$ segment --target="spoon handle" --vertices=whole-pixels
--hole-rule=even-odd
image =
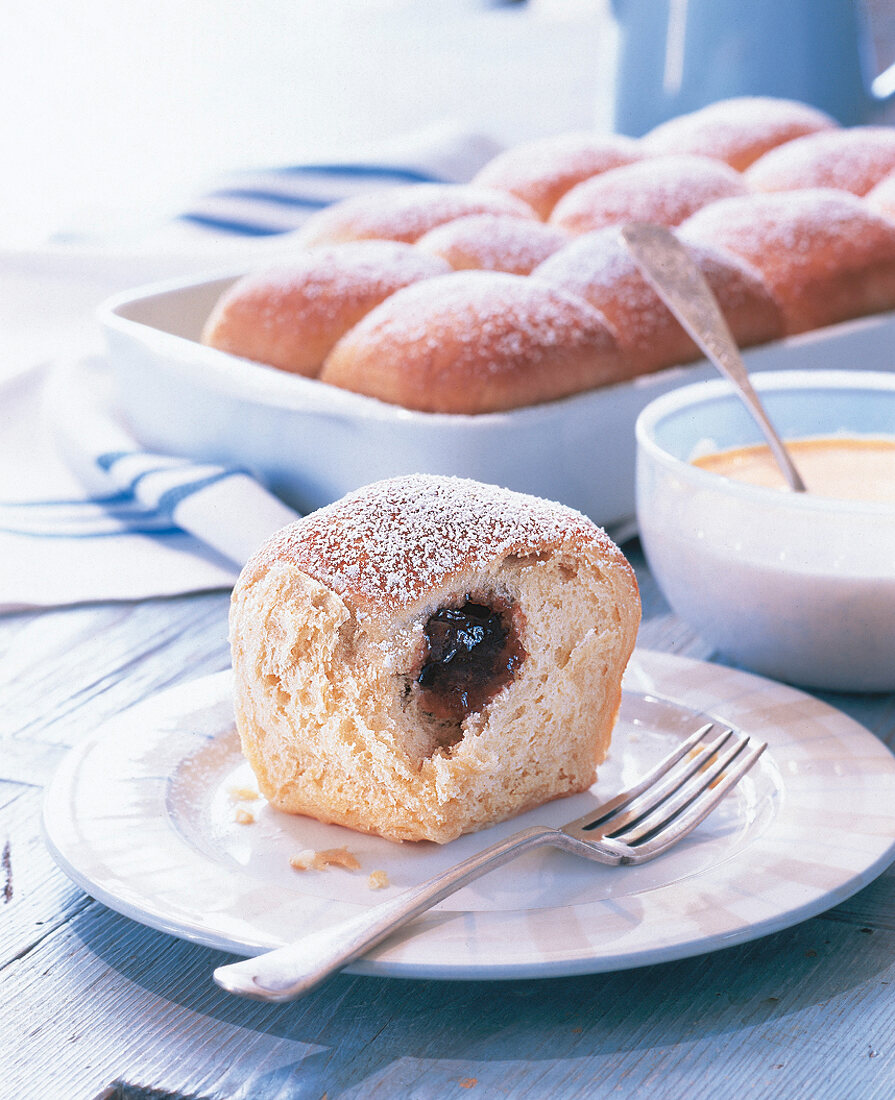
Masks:
[[[747,371],[726,321],[704,276],[686,249],[670,230],[663,226],[646,224],[632,224],[621,227],[620,235],[641,272],[710,361],[736,386],[745,404],[759,425],[790,488],[803,493],[806,487],[782,441],[769,419],[752,385]]]

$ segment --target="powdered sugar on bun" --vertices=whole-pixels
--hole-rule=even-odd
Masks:
[[[475,178],[474,183],[511,193],[530,204],[542,219],[547,218],[560,198],[576,184],[615,168],[635,162],[644,156],[641,145],[633,139],[618,135],[599,135],[585,132],[563,134],[526,143],[500,153],[483,168]]]
[[[702,209],[680,228],[680,237],[687,242],[720,246],[740,255],[760,271],[782,309],[788,334],[800,332],[895,307],[895,226],[868,208],[867,203],[845,192],[827,188],[754,195],[726,200]]]
[[[363,239],[385,239],[412,243],[437,226],[466,215],[486,213],[536,219],[535,213],[527,203],[507,193],[478,186],[450,184],[417,184],[353,197],[315,213],[297,234],[298,244],[309,247]]]
[[[201,340],[210,346],[290,372],[313,377],[338,339],[379,303],[400,288],[450,271],[449,265],[437,257],[401,243],[385,241],[362,241],[297,253],[292,263],[243,277],[221,296],[205,326]]]
[[[245,566],[247,583],[281,559],[290,562],[340,595],[362,615],[377,615],[430,598],[428,594],[450,584],[463,572],[481,570],[492,558],[551,549],[565,542],[575,545],[590,544],[597,550],[614,558],[618,552],[606,534],[580,512],[553,502],[465,479],[430,475],[414,475],[373,483],[283,529]]]
[[[807,134],[833,129],[838,126],[834,119],[820,110],[792,100],[756,96],[726,99],[660,124],[643,138],[643,147],[654,155],[689,153],[707,156],[722,160],[738,171],[742,171],[769,150]]]
[[[615,228],[609,227],[578,237],[537,268],[534,275],[586,300],[604,315],[618,340],[630,377],[700,357],[700,351],[640,272]],[[748,346],[781,337],[784,328],[780,310],[759,273],[736,255],[704,246],[690,246],[689,251],[705,276],[740,346]]]
[[[862,196],[895,168],[895,130],[887,127],[864,126],[815,134],[800,138],[766,154],[747,171],[745,179],[753,189],[769,192],[812,188],[833,188]]]
[[[748,189],[739,174],[721,162],[705,157],[682,155],[654,158],[612,170],[576,186],[559,201],[550,218],[550,222],[571,233],[580,233],[627,222],[646,222],[675,227],[700,208],[718,199],[747,193]]]
[[[537,222],[506,216],[482,214],[460,218],[438,227],[425,235],[416,243],[418,248],[441,258],[456,270],[473,269],[500,271],[525,276],[567,242],[569,236],[560,229]]]
[[[322,381],[419,411],[476,414],[530,405],[580,392],[618,377],[620,366],[617,344],[603,317],[586,302],[534,278],[493,272],[467,271],[420,282],[389,297],[343,337],[328,357],[320,374]]]

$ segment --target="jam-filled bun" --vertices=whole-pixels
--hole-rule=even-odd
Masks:
[[[576,184],[615,168],[635,162],[645,155],[638,141],[619,135],[599,135],[591,133],[569,133],[537,140],[514,147],[499,154],[481,169],[474,181],[479,185],[508,192],[527,202],[545,221],[561,197]]]
[[[895,225],[869,209],[865,201],[845,192],[826,188],[749,196],[720,202],[698,212],[681,227],[680,236],[686,242],[723,247],[739,255],[759,270],[782,310],[787,333],[793,334],[895,307]]]
[[[488,213],[535,219],[537,215],[527,203],[505,192],[472,185],[444,184],[416,184],[356,196],[328,207],[312,215],[295,235],[299,245],[309,247],[365,239],[383,239],[412,243],[437,226],[467,215]]]
[[[293,373],[315,378],[326,356],[342,335],[385,298],[411,283],[446,273],[451,269],[445,261],[405,244],[387,241],[361,241],[298,253],[292,263],[243,277],[225,292],[215,306],[203,330],[203,342],[218,349]]]
[[[640,272],[615,228],[607,228],[576,238],[535,270],[535,276],[585,299],[605,316],[617,339],[631,377],[698,358],[702,353]],[[759,273],[736,255],[714,247],[687,246],[714,293],[738,344],[744,347],[776,339],[783,335],[782,313]]]
[[[341,339],[325,361],[320,377],[322,381],[410,409],[439,413],[476,414],[510,409],[561,398],[617,379],[623,369],[616,342],[603,317],[586,302],[535,278],[492,272],[463,271],[418,283],[390,296]]]
[[[550,218],[550,223],[574,235],[627,222],[645,222],[673,227],[707,204],[723,198],[743,194],[748,190],[740,175],[728,166],[706,157],[681,155],[653,158],[609,171],[575,186],[559,201]]]
[[[482,214],[459,218],[436,228],[420,238],[415,247],[442,258],[455,270],[473,269],[500,271],[525,276],[567,242],[569,236],[560,229],[539,222],[505,216]]]
[[[814,188],[832,188],[863,196],[884,177],[895,170],[895,130],[885,127],[863,126],[820,133],[800,138],[766,154],[746,172],[745,179],[754,190],[770,192]]]
[[[248,561],[234,589],[230,619],[237,728],[264,797],[277,809],[397,840],[446,842],[541,804],[589,788],[606,754],[621,698],[621,676],[634,645],[641,610],[633,571],[605,533],[576,511],[540,499],[466,480],[417,475],[373,484],[285,528]]]
[[[654,155],[682,153],[699,154],[721,160],[741,172],[771,149],[804,135],[833,129],[838,126],[834,119],[820,110],[792,100],[755,96],[722,100],[660,124],[642,138],[644,148]]]

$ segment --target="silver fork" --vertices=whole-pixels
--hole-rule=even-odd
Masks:
[[[658,857],[694,830],[755,763],[767,746],[726,728],[710,741],[703,740],[715,725],[710,722],[696,731],[636,784],[595,809],[561,827],[533,826],[511,835],[439,875],[349,919],[270,952],[215,969],[214,980],[226,991],[260,1000],[278,1002],[300,998],[401,927],[475,879],[533,849],[549,845],[606,865],[639,864]]]

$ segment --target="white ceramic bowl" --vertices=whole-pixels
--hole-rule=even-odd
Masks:
[[[637,420],[637,516],[646,557],[659,585],[673,609],[726,657],[760,673],[809,687],[854,691],[895,690],[895,505],[840,501],[746,485],[694,466],[689,460],[696,454],[762,442],[761,434],[728,383],[719,381],[684,387],[651,403]],[[764,374],[753,379],[771,418],[784,438],[845,434],[895,436],[895,375],[864,371],[813,371]]]
[[[634,426],[637,415],[653,398],[690,380],[715,377],[714,369],[704,364],[675,368],[564,400],[503,413],[467,416],[413,412],[250,362],[199,344],[200,331],[216,299],[235,278],[234,274],[196,281],[172,283],[138,289],[110,300],[99,311],[106,337],[118,411],[139,442],[148,448],[198,459],[247,466],[267,485],[300,511],[313,509],[375,479],[418,472],[465,476],[561,501],[610,526],[634,516]],[[895,314],[862,319],[746,352],[750,370],[842,365],[857,360],[881,370],[890,364]]]

